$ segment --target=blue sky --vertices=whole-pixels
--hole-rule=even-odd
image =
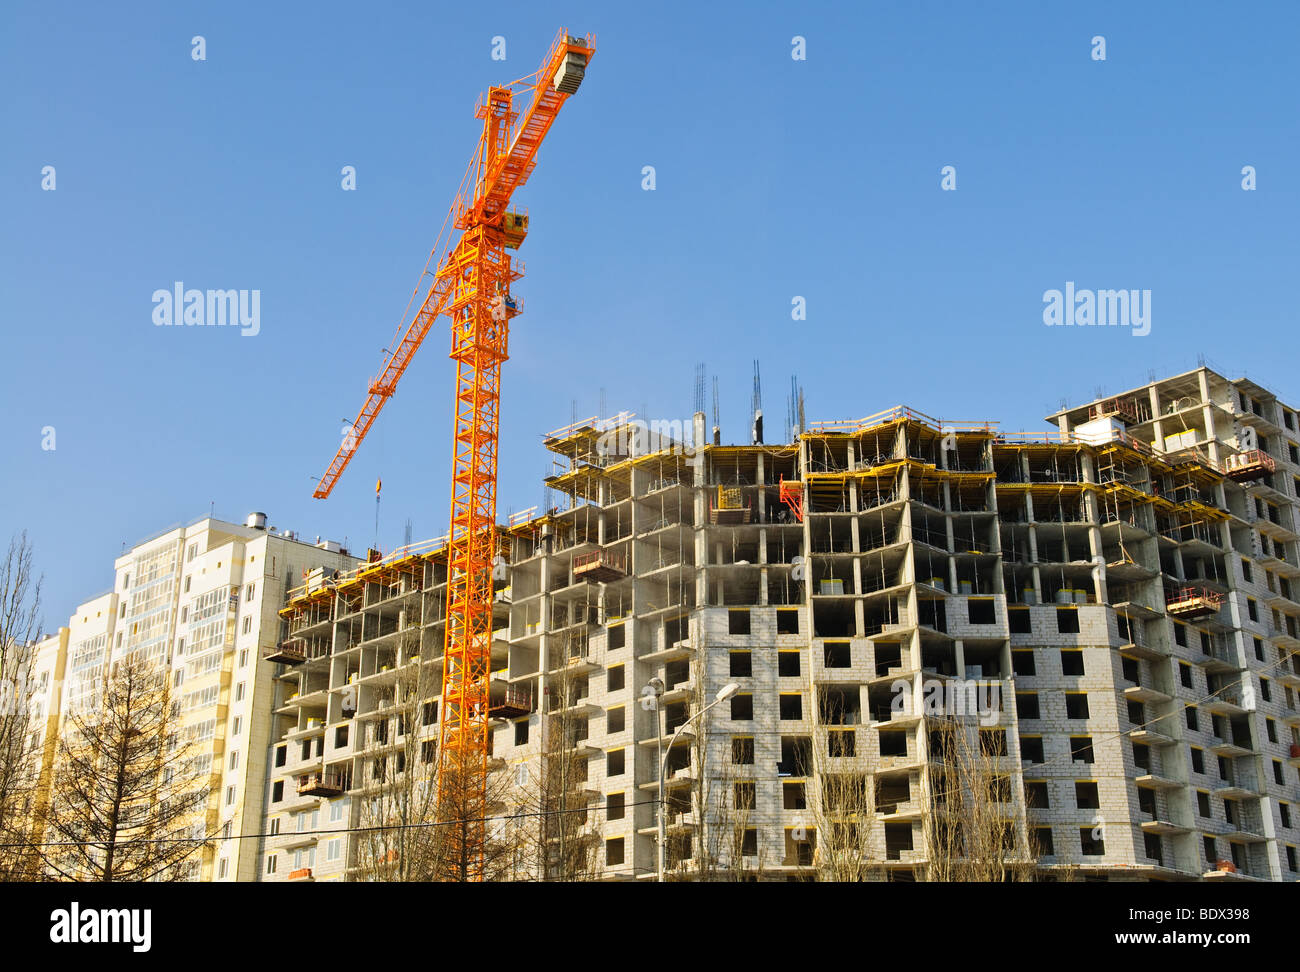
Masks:
[[[603,387],[609,410],[687,418],[697,362],[719,377],[724,439],[746,436],[753,358],[762,362],[769,433],[781,431],[791,373],[805,385],[809,419],[858,417],[901,402],[942,417],[1000,420],[1007,429],[1036,429],[1062,398],[1074,402],[1196,366],[1197,356],[1300,402],[1294,337],[1297,216],[1297,5],[1190,3],[628,4],[225,4],[7,4],[0,16],[0,206],[4,377],[0,534],[29,529],[46,577],[46,628],[57,627],[80,600],[107,587],[121,545],[210,510],[231,520],[264,509],[274,525],[364,545],[374,539],[374,479],[384,477],[380,544],[400,544],[408,517],[418,540],[446,530],[452,372],[445,326],[433,333],[330,500],[310,496],[381,361],[478,138],[474,102],[488,86],[532,73],[558,26],[598,35],[598,55],[543,146],[537,172],[516,198],[531,214],[522,297],[504,380],[500,512],[541,503],[545,431],[597,412]],[[180,280],[188,287],[261,291],[260,332],[154,327],[151,294]],[[1081,288],[1151,290],[1152,331],[1044,327],[1042,293],[1069,281]],[[957,191],[940,190],[942,166],[956,166]],[[357,191],[340,189],[342,166],[356,166]],[[1256,166],[1258,189],[1242,191],[1242,166]],[[807,299],[807,321],[791,321],[792,297]],[[191,60],[192,36],[206,38],[206,61]],[[806,61],[791,59],[793,36],[806,37]],[[1091,59],[1093,36],[1106,37],[1106,61]],[[656,190],[642,190],[642,166],[656,167]],[[56,191],[40,188],[45,165],[56,167]],[[490,58],[496,35],[506,38],[506,62]],[[57,430],[54,451],[40,448],[45,426]]]

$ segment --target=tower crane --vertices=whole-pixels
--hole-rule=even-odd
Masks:
[[[496,492],[501,369],[508,356],[509,321],[522,310],[510,291],[525,269],[506,252],[521,245],[528,230],[528,215],[509,209],[513,192],[526,183],[537,163],[537,153],[564,103],[578,90],[595,49],[595,36],[576,37],[561,29],[537,72],[508,84],[492,87],[477,105],[476,117],[484,122],[481,137],[424,271],[446,245],[424,299],[368,388],[368,396],[313,495],[327,498],[440,314],[451,319],[451,357],[456,364],[446,620],[437,774],[439,815],[448,826],[444,846],[456,872],[446,876],[469,881],[483,880],[487,806],[488,702],[493,603],[492,573],[496,556]]]

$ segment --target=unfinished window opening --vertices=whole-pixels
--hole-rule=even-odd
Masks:
[[[620,691],[624,688],[625,682],[625,666],[620,664],[608,668],[607,673],[607,692],[613,692]]]
[[[851,668],[851,642],[824,642],[824,667],[829,669],[834,668]]]
[[[1098,784],[1094,781],[1075,781],[1075,800],[1077,809],[1100,809]]]
[[[893,670],[902,668],[902,646],[897,643],[882,642],[876,644],[874,652],[875,660],[875,671],[876,677],[885,677]]]
[[[1101,827],[1080,827],[1079,832],[1081,853],[1086,856],[1104,856],[1105,850]]]
[[[1121,656],[1121,673],[1124,680],[1134,684],[1140,683],[1140,664],[1136,659],[1126,656]]]
[[[779,718],[784,721],[796,721],[803,719],[802,700],[802,693],[780,693],[779,698]]]
[[[739,828],[738,841],[740,849],[740,855],[743,857],[756,857],[758,854],[758,832],[756,828]]]
[[[909,777],[902,775],[891,775],[875,777],[875,806],[878,813],[887,814],[896,812],[897,805],[909,803],[911,799],[911,789]]]
[[[1026,808],[1031,809],[1050,809],[1049,791],[1047,782],[1042,780],[1025,780],[1024,785]]]
[[[781,751],[778,772],[778,776],[806,776],[812,764],[812,741],[809,737],[797,736],[782,736],[781,741]]]
[[[980,728],[979,733],[980,754],[985,757],[1000,757],[1008,755],[1007,733],[1005,729],[988,729]]]
[[[1022,736],[1020,740],[1021,761],[1039,764],[1044,762],[1043,738],[1035,736]]]
[[[1067,607],[1058,607],[1055,612],[1058,633],[1078,633],[1080,629],[1079,614],[1077,608]]]
[[[751,781],[734,783],[734,809],[738,811],[746,811],[755,809],[757,800],[756,783]]]
[[[608,650],[612,651],[620,649],[624,647],[626,643],[626,626],[621,624],[608,627],[607,643]]]
[[[799,634],[799,611],[796,609],[780,609],[776,611],[777,619],[777,634]]]
[[[755,761],[754,741],[753,737],[736,736],[732,738],[732,763],[739,765],[752,765]]]
[[[1070,747],[1072,762],[1087,764],[1093,764],[1094,758],[1092,736],[1071,736],[1070,741]]]
[[[1034,653],[1032,649],[1012,649],[1012,662],[1013,672],[1016,676],[1033,677],[1036,673]]]
[[[607,866],[616,866],[624,864],[624,838],[619,837],[606,840],[606,860],[605,862]]]
[[[1142,727],[1145,723],[1145,705],[1140,702],[1130,700],[1127,704],[1127,714],[1130,725],[1137,727]]]
[[[900,860],[904,852],[913,851],[913,832],[911,823],[885,823],[886,860]]]
[[[823,689],[820,696],[820,721],[827,725],[858,725],[861,721],[861,693],[857,686],[831,686]]]
[[[732,720],[753,720],[753,693],[740,693],[732,697],[730,704],[730,716]]]
[[[529,724],[527,720],[514,723],[514,744],[517,746],[526,745],[529,739]]]
[[[619,706],[608,710],[606,729],[607,734],[615,734],[624,731],[626,724],[625,707]],[[525,741],[527,735],[525,731]]]
[[[806,797],[806,785],[801,782],[784,782],[782,788],[783,810],[803,810],[807,808]]]
[[[778,651],[778,676],[783,678],[788,677],[798,677],[801,673],[800,652],[796,650]]]
[[[995,602],[993,598],[969,598],[967,601],[968,615],[969,624],[991,625],[996,623],[996,617]]]
[[[1008,607],[1008,616],[1009,629],[1011,633],[1028,634],[1032,632],[1031,614],[1028,607]]]
[[[1089,711],[1087,694],[1083,692],[1070,692],[1065,695],[1067,719],[1088,719]]]
[[[1036,719],[1040,718],[1039,698],[1037,692],[1016,692],[1016,711],[1019,719]]]
[[[782,862],[785,866],[798,866],[807,867],[812,865],[814,857],[815,839],[815,830],[811,828],[800,827],[800,828],[786,828],[785,833],[785,857]]]
[[[879,740],[880,757],[893,757],[906,756],[908,751],[906,731],[900,730],[882,731],[878,732]]]
[[[856,756],[856,733],[851,730],[834,730],[827,733],[828,744],[828,756],[832,758],[847,758]]]
[[[1151,749],[1148,745],[1133,743],[1133,754],[1134,764],[1136,768],[1150,774],[1152,768],[1151,755]]]
[[[1082,650],[1074,649],[1067,649],[1060,652],[1062,673],[1066,676],[1081,676],[1085,674],[1083,654]]]
[[[609,794],[606,801],[606,819],[610,821],[620,820],[624,818],[626,800],[625,793],[621,792]]]
[[[856,635],[856,620],[853,605],[835,601],[815,600],[813,606],[813,625],[815,637],[842,638]],[[893,621],[888,620],[888,612],[878,612],[878,615],[868,619],[868,631],[873,623],[877,625],[876,631],[882,630],[884,623],[896,623],[896,614]]]
[[[621,748],[607,753],[607,764],[606,773],[607,777],[614,777],[623,775],[626,771],[625,762],[625,751]]]
[[[728,633],[732,635],[747,635],[751,634],[750,615],[749,609],[733,609],[728,611]]]
[[[750,650],[729,652],[729,676],[734,677],[752,677],[752,658]]]

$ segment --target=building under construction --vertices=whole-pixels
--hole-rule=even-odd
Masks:
[[[782,444],[721,445],[698,412],[690,431],[621,417],[575,423],[545,438],[558,467],[546,484],[554,504],[500,526],[489,704],[492,745],[485,874],[502,879],[646,879],[665,878],[905,880],[979,878],[1290,880],[1300,879],[1300,523],[1300,419],[1264,388],[1201,369],[1051,415],[1051,434],[1010,434],[991,421],[942,421],[903,406],[850,422],[814,422]],[[266,656],[277,668],[262,875],[273,881],[436,876],[426,860],[441,828],[424,784],[436,765],[447,578],[445,541],[433,541],[337,574],[318,572],[286,604],[282,641]]]

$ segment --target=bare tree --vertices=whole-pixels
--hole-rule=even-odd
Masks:
[[[380,719],[370,722],[360,762],[359,778],[352,781],[358,808],[359,833],[352,872],[353,879],[367,881],[425,881],[437,878],[444,845],[444,827],[432,826],[437,820],[436,765],[436,724],[432,699],[440,689],[432,666],[423,663],[412,647],[411,660],[397,671],[392,685],[379,694]],[[409,638],[416,643],[419,636],[417,630]]]
[[[880,862],[871,856],[870,837],[875,818],[875,796],[872,781],[865,772],[849,761],[857,758],[857,712],[846,706],[843,693],[832,691],[833,686],[821,684],[815,687],[816,719],[807,767],[801,770],[812,783],[813,792],[806,796],[808,810],[815,847],[813,858],[817,880],[844,882],[864,881],[880,871]],[[836,759],[846,761],[837,765]]]
[[[0,880],[11,880],[26,872],[31,861],[29,852],[22,846],[28,838],[30,827],[41,811],[37,774],[38,750],[29,716],[28,697],[39,631],[42,578],[35,576],[33,548],[25,532],[11,539],[4,560],[0,562]]]
[[[52,783],[50,818],[47,833],[53,839],[39,851],[47,872],[54,878],[109,882],[181,879],[206,842],[204,814],[208,796],[207,774],[188,731],[179,725],[179,705],[172,699],[169,680],[159,666],[131,656],[115,664],[97,704],[69,713],[59,745]]]
[[[980,728],[963,718],[941,716],[931,718],[927,737],[931,758],[928,812],[923,815],[928,880],[948,882],[995,882],[1032,880],[1036,868],[1025,833],[1019,823],[1023,802],[1013,788],[1011,773],[998,765],[1007,752],[1005,728]]]

